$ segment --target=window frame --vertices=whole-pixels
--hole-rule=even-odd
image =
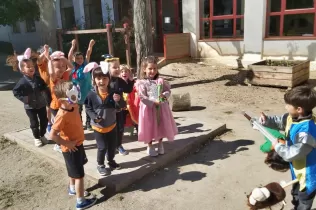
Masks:
[[[244,40],[244,35],[241,37],[237,37],[237,19],[244,19],[244,14],[240,15],[237,15],[237,1],[239,0],[232,0],[233,4],[232,6],[233,12],[233,14],[228,15],[224,15],[214,16],[213,13],[214,4],[214,0],[209,0],[210,10],[210,17],[208,18],[204,18],[203,16],[203,12],[201,9],[201,5],[204,2],[200,1],[199,2],[199,14],[200,34],[199,40],[202,41],[228,41],[232,40],[239,41]],[[213,21],[216,20],[233,20],[233,35],[232,37],[214,38],[213,37]],[[203,34],[202,29],[202,25],[204,21],[209,21],[210,23],[210,37],[208,38],[204,38],[200,35],[202,34]]]
[[[286,0],[280,0],[281,2],[281,6],[280,11],[276,12],[269,12],[269,8],[268,6],[271,0],[266,0],[266,6],[267,4],[266,13],[266,20],[265,35],[265,39],[268,40],[281,40],[279,39],[288,40],[294,40],[292,39],[299,40],[311,40],[316,39],[316,1],[314,0],[313,8],[309,8],[291,9],[286,9]],[[314,21],[313,36],[284,36],[284,16],[287,15],[293,15],[295,14],[314,14]],[[269,18],[273,16],[279,16],[280,18],[280,27],[279,36],[269,36]]]

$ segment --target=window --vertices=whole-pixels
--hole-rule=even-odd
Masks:
[[[96,28],[100,28],[102,25],[102,16],[101,1],[99,0],[85,0],[84,3],[85,19],[86,27],[87,29]]]
[[[266,37],[281,36],[312,36],[316,36],[315,17],[316,19],[316,1],[312,0],[267,0],[267,14]]]
[[[21,33],[20,24],[21,23],[17,22],[16,23],[12,25],[12,32],[15,33]]]
[[[63,29],[73,29],[76,25],[75,21],[74,8],[72,7],[69,7],[65,8],[61,8],[61,12],[62,24]]]
[[[200,9],[201,39],[226,38],[242,38],[244,33],[244,0],[200,0]]]
[[[26,32],[36,32],[36,28],[35,21],[33,20],[26,20],[25,24],[26,22]]]

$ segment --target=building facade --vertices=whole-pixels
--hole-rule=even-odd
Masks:
[[[207,0],[182,0],[183,32],[189,32],[191,35],[191,53],[192,57],[201,58],[210,58],[218,56],[229,56],[234,59],[241,58],[246,63],[260,60],[268,57],[272,58],[291,59],[309,59],[315,62],[316,52],[316,3],[312,0]]]

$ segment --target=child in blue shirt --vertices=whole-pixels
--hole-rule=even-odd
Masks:
[[[78,85],[80,88],[80,99],[78,102],[80,115],[82,121],[82,115],[83,105],[86,98],[89,92],[92,88],[91,79],[91,74],[89,74],[83,73],[84,68],[89,62],[93,47],[95,43],[96,42],[92,39],[90,42],[87,50],[85,60],[83,54],[84,53],[78,52],[73,53],[76,46],[76,40],[72,40],[72,46],[69,52],[68,57],[69,61],[73,62],[74,69],[72,70],[71,74],[71,78],[74,85]],[[90,123],[90,117],[86,113],[86,118],[85,129],[93,130],[92,129]]]

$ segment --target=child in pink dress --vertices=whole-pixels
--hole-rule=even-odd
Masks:
[[[164,154],[164,149],[162,140],[166,137],[169,141],[173,141],[175,136],[178,132],[178,130],[167,100],[169,97],[171,92],[170,90],[170,86],[167,82],[162,80],[159,76],[157,65],[157,60],[154,56],[149,56],[144,59],[141,66],[141,72],[140,79],[137,83],[137,87],[140,100],[138,132],[138,140],[148,145],[147,150],[148,155],[152,156],[156,156]],[[153,141],[158,141],[158,153],[155,149],[152,144]],[[158,79],[162,84],[162,90],[159,94],[158,87]]]

